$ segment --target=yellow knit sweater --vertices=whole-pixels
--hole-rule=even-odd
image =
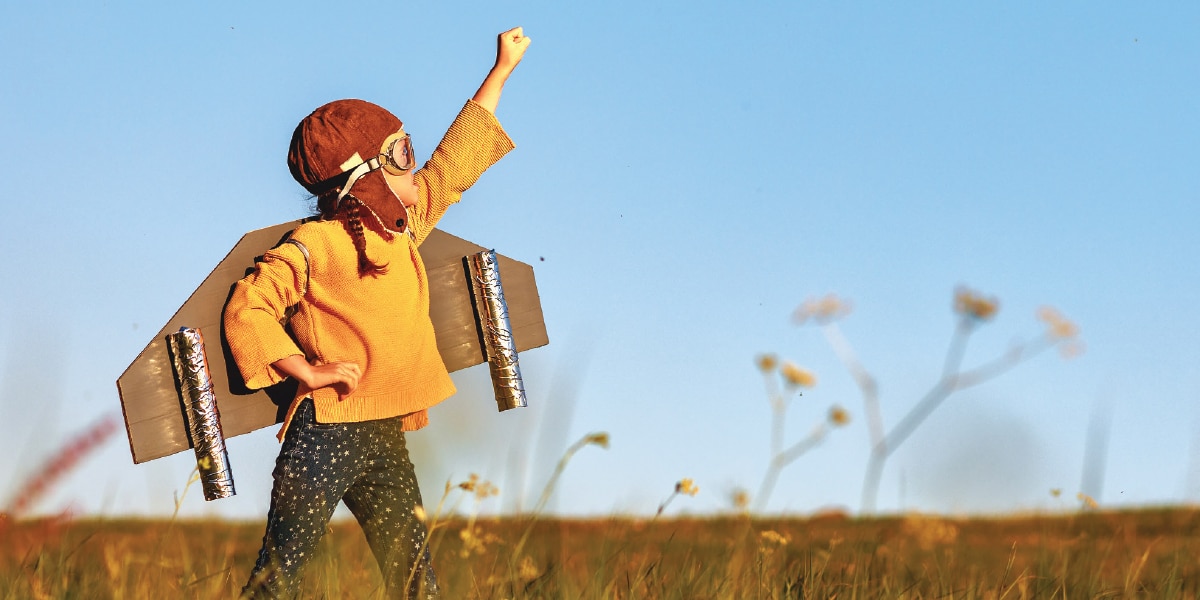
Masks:
[[[249,389],[263,388],[286,378],[271,364],[298,353],[314,364],[341,361],[357,362],[363,373],[354,395],[340,401],[334,389],[299,390],[280,432],[281,438],[301,397],[313,395],[318,423],[355,422],[402,416],[405,430],[416,430],[428,424],[427,409],[454,394],[455,388],[440,357],[429,312],[429,292],[426,271],[417,248],[447,209],[489,167],[515,147],[492,113],[474,102],[468,101],[427,163],[415,175],[421,201],[409,211],[409,233],[388,239],[366,227],[367,257],[388,267],[383,275],[359,277],[354,242],[340,221],[315,221],[299,226],[291,236],[309,249],[307,293],[302,297],[306,276],[305,257],[294,244],[285,244],[266,252],[253,273],[237,283],[224,312],[225,333],[234,358]],[[299,310],[290,320],[299,348],[279,323],[287,308],[297,304]]]

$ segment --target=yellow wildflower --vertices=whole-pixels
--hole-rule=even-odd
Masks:
[[[485,500],[488,496],[498,496],[500,492],[499,488],[489,482],[485,481],[479,484],[476,488],[475,493],[476,500],[479,501]]]
[[[427,514],[423,506],[418,504],[414,506],[413,511],[414,515],[418,521],[425,522],[427,518]]]
[[[1054,488],[1050,490],[1050,494],[1055,498],[1059,498],[1061,496],[1062,492],[1061,488]]]
[[[815,385],[816,381],[815,376],[810,372],[790,362],[785,362],[780,369],[781,374],[790,386],[811,387]]]
[[[988,320],[995,316],[998,310],[998,300],[994,297],[988,298],[964,286],[960,286],[955,290],[954,303],[954,312],[978,320]]]
[[[693,497],[698,493],[699,489],[690,478],[685,478],[676,483],[675,490],[676,493],[685,494]]]
[[[475,496],[477,501],[481,501],[490,496],[494,496],[499,495],[499,488],[486,480],[482,480],[478,474],[472,473],[467,481],[461,482],[456,486],[467,492],[472,492]]]
[[[777,365],[777,359],[776,355],[768,353],[757,356],[757,362],[759,369],[765,373],[769,372],[775,369]]]
[[[530,556],[524,556],[518,566],[518,575],[523,580],[530,581],[536,578],[541,574],[533,560]]]
[[[835,405],[830,408],[828,416],[829,422],[835,426],[846,426],[850,421],[850,413],[838,405]]]
[[[499,542],[500,540],[497,536],[491,533],[484,533],[478,525],[473,527],[466,527],[459,532],[459,536],[462,543],[462,548],[459,553],[460,557],[466,558],[473,554],[482,554],[486,549],[487,545]]]
[[[765,544],[775,544],[781,546],[785,546],[790,542],[789,538],[773,530],[768,530],[760,533],[760,540]]]

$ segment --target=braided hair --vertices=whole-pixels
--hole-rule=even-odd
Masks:
[[[365,206],[359,199],[352,194],[347,194],[334,210],[338,190],[333,191],[318,197],[318,209],[323,220],[329,220],[336,219],[341,221],[347,232],[351,237],[357,253],[358,272],[360,277],[381,275],[387,271],[389,264],[372,261],[366,254],[366,241],[362,216],[362,211]],[[367,225],[387,237],[391,237],[390,233],[385,230],[376,223],[377,219],[370,218]]]

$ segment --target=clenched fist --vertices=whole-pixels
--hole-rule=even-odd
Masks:
[[[525,36],[522,27],[517,27],[498,35],[497,51],[495,63],[472,99],[481,106],[491,112],[495,112],[504,85],[523,56],[531,42],[531,38]]]
[[[522,27],[517,27],[499,34],[496,64],[497,67],[511,71],[521,60],[531,42],[531,38],[524,36]]]

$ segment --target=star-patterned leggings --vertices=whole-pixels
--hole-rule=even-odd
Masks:
[[[409,458],[399,417],[358,423],[316,423],[312,400],[303,400],[289,426],[276,463],[271,502],[263,545],[242,598],[292,598],[297,595],[300,571],[314,553],[339,500],[343,500],[359,522],[381,570],[389,598],[439,598],[439,592],[427,548],[418,556],[426,536],[424,524],[414,517],[413,508],[422,502],[413,466]],[[405,585],[415,568],[410,589],[404,594]]]

